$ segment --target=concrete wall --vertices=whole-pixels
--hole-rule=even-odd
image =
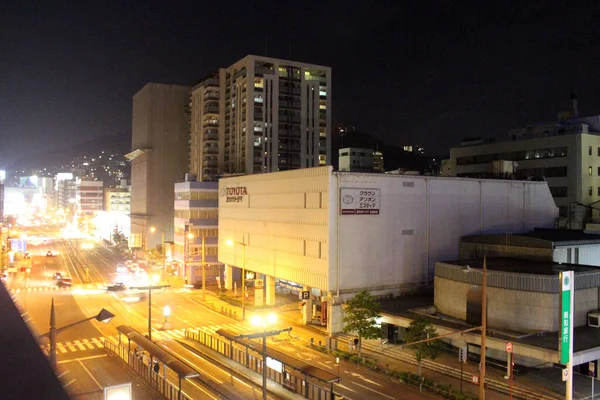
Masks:
[[[132,132],[132,150],[141,149],[151,149],[147,156],[142,156],[132,162],[131,208],[132,220],[132,231],[143,233],[148,248],[153,248],[161,242],[161,234],[150,234],[149,228],[154,225],[158,231],[165,230],[165,241],[173,241],[173,204],[174,200],[173,189],[175,182],[182,181],[187,170],[189,122],[185,107],[189,102],[189,87],[183,86],[149,83],[136,94],[133,99]]]
[[[493,287],[488,287],[487,293],[488,303],[488,325],[489,329],[507,330],[516,332],[527,333],[542,331],[557,331],[559,327],[560,302],[558,293],[546,293],[511,290]],[[438,312],[447,315],[464,320],[466,320],[467,294],[472,285],[447,279],[436,277],[434,285],[435,289],[434,304]],[[584,326],[587,322],[587,312],[598,309],[598,288],[589,288],[575,291],[574,320],[574,326]]]

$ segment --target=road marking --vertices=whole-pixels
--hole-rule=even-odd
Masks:
[[[351,382],[354,384],[363,388],[371,391],[385,397],[390,399],[395,400],[395,398],[387,395],[385,394],[368,387],[355,382]]]
[[[74,379],[72,380],[62,387],[65,388],[66,388],[70,385],[76,381],[76,379]]]
[[[57,344],[57,348],[61,353],[65,354],[63,353],[67,353],[67,350],[62,346],[58,346]]]
[[[107,357],[109,355],[105,354],[101,354],[103,355],[98,355],[85,357],[67,360],[58,361],[57,364],[64,364],[72,362],[94,359],[99,358]]]
[[[329,369],[333,369],[332,367],[323,363],[318,361],[317,363]]]
[[[341,388],[345,389],[354,393],[356,393],[356,391],[350,388],[339,383],[335,383],[335,385]]]
[[[85,345],[88,349],[94,349],[94,345],[93,347],[92,345],[88,339],[84,339],[82,340]]]
[[[85,348],[79,340],[75,340],[74,342],[77,347],[81,350],[85,350]]]
[[[100,389],[103,389],[103,387],[95,378],[88,369],[83,363],[81,360],[78,360],[79,363],[82,367],[88,374],[93,381],[97,384]]]

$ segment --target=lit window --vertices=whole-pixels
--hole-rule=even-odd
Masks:
[[[588,175],[591,176],[592,176],[592,166],[589,166],[588,169]]]

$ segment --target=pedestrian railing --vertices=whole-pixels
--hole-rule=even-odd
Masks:
[[[258,354],[254,354],[246,348],[238,348],[231,342],[203,331],[199,331],[195,332],[186,330],[185,335],[186,339],[192,340],[201,344],[223,355],[256,372],[262,374],[263,366],[262,355]],[[331,388],[321,386],[317,382],[308,381],[304,375],[295,371],[283,364],[282,372],[267,367],[267,378],[281,385],[292,392],[303,396],[308,399],[321,400],[331,400]]]
[[[104,348],[109,354],[119,358],[122,361],[148,383],[157,391],[162,395],[169,400],[192,400],[181,391],[181,390],[166,379],[166,371],[163,376],[153,370],[152,362],[147,362],[129,350],[126,346],[113,343],[104,339]]]

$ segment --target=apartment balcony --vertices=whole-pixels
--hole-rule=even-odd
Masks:
[[[207,114],[218,114],[219,112],[219,106],[217,105],[208,105],[204,107],[204,113]]]
[[[203,141],[217,141],[219,140],[219,136],[218,133],[209,133],[205,132],[202,137]]]
[[[202,151],[202,154],[205,155],[215,155],[219,153],[219,147],[205,146]]]
[[[183,210],[202,209],[206,209],[210,208],[213,209],[218,208],[218,200],[175,200],[174,205],[174,210]]]

